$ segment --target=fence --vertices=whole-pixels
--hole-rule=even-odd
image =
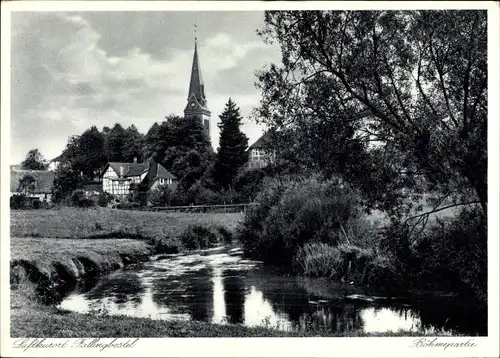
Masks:
[[[253,206],[258,204],[256,203],[245,203],[243,204],[230,204],[208,205],[202,205],[180,206],[152,207],[150,210],[158,212],[160,211],[169,212],[208,212],[206,211],[215,212],[240,212],[245,211],[247,207]]]

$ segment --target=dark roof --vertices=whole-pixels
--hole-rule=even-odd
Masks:
[[[146,177],[143,182],[149,189],[153,184],[154,184],[155,180],[160,178],[167,179],[171,179],[175,180],[176,179],[174,175],[166,169],[160,164],[156,163],[152,163],[149,171]]]
[[[129,163],[113,162],[109,162],[109,164],[118,175],[120,175],[120,167],[124,167],[123,177],[139,176],[148,170],[149,164],[147,163]]]
[[[259,148],[263,148],[268,146],[268,144],[271,139],[271,134],[270,132],[266,132],[255,142],[250,146],[249,145],[249,149]]]
[[[54,178],[54,174],[52,171],[44,170],[11,170],[10,177],[10,192],[19,192],[19,183],[21,179],[28,175],[32,176],[36,183],[34,193],[50,193],[53,184]]]
[[[171,172],[164,168],[161,164],[157,164],[157,167],[156,178],[171,179],[175,179],[175,177]]]

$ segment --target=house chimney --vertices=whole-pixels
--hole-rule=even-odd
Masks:
[[[137,162],[137,157],[134,157],[133,161],[135,165]]]
[[[122,166],[120,166],[120,177],[123,177],[124,173],[124,167]]]

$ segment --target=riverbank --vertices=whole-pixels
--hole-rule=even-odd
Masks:
[[[14,289],[24,278],[35,283],[38,298],[45,303],[56,301],[73,287],[78,280],[100,275],[130,264],[148,260],[151,255],[175,252],[217,244],[231,239],[232,233],[241,217],[239,213],[212,213],[206,214],[135,212],[116,210],[104,208],[88,209],[65,208],[64,210],[23,210],[11,212],[11,252],[10,256],[11,272],[11,284]]]

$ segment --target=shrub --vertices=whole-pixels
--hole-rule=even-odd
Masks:
[[[112,203],[115,198],[113,195],[106,192],[101,192],[98,197],[97,204],[101,207],[106,207],[111,203]]]
[[[173,198],[172,192],[170,188],[166,185],[160,185],[148,193],[147,201],[151,203],[151,205],[156,206],[166,206],[171,205],[171,202]]]
[[[305,245],[299,248],[294,258],[294,263],[295,269],[298,273],[310,276],[323,276],[333,278],[341,278],[343,275],[343,258],[340,251],[337,248],[324,243],[306,243]]]
[[[219,233],[220,239],[219,241],[225,243],[225,244],[229,244],[233,242],[233,233],[229,230],[223,226],[219,226],[218,225],[217,230],[218,235]]]
[[[245,169],[241,171],[235,179],[234,185],[234,189],[236,193],[234,200],[234,202],[239,203],[243,203],[252,202],[256,197],[261,189],[265,174],[264,170],[259,168],[257,169]]]
[[[363,283],[377,288],[378,289],[385,289],[391,291],[396,291],[402,284],[401,278],[394,265],[392,260],[387,256],[377,255],[368,264],[365,270],[365,273],[363,277]]]
[[[191,225],[181,234],[180,239],[184,246],[188,249],[200,249],[209,247],[213,246],[218,242],[216,234],[210,229],[206,227],[199,225]]]
[[[39,209],[41,206],[41,201],[39,200],[34,200],[32,203],[33,208],[35,209]]]
[[[71,194],[67,199],[67,203],[71,206],[75,207],[86,208],[91,207],[95,205],[94,201],[86,198],[85,193],[83,190],[79,189],[78,190],[74,190]]]
[[[13,209],[22,209],[26,207],[27,203],[27,199],[26,195],[22,194],[13,194],[10,198],[10,208]]]
[[[130,209],[130,203],[126,202],[119,202],[116,207],[118,209]]]
[[[268,180],[263,190],[256,199],[258,205],[248,209],[238,233],[239,238],[246,253],[267,262],[290,266],[298,249],[308,242],[323,242],[335,246],[362,235],[363,222],[357,202],[357,196],[352,192],[346,189],[342,189],[332,182],[321,182],[315,179],[299,180],[280,180]]]
[[[294,268],[298,273],[310,276],[323,276],[338,279],[345,278],[351,280],[361,281],[364,277],[365,271],[369,263],[374,257],[372,251],[348,244],[344,244],[337,246],[332,246],[328,244],[316,242],[307,243],[298,250],[294,258]]]
[[[132,209],[136,209],[141,207],[141,204],[138,202],[131,202],[130,204],[130,208]]]
[[[479,209],[473,208],[463,209],[455,219],[444,221],[439,221],[433,225],[425,236],[415,244],[412,254],[416,263],[411,273],[412,278],[420,285],[460,293],[465,298],[470,298],[485,303],[487,298],[487,235],[486,222]]]

